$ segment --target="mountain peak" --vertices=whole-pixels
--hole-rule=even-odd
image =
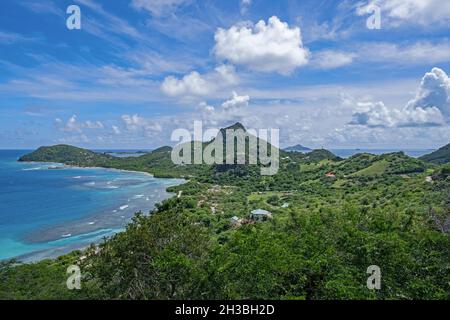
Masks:
[[[244,131],[245,132],[246,130],[244,126],[239,122],[236,122],[236,123],[230,126],[223,129],[224,130],[233,129],[231,130],[236,130],[240,129]]]

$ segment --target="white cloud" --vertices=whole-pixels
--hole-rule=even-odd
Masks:
[[[402,109],[388,108],[383,102],[371,103],[373,102],[358,103],[357,112],[354,113],[352,124],[356,124],[371,127],[397,127],[420,126],[434,126],[445,125],[450,113],[450,79],[444,71],[438,68],[433,68],[431,72],[425,74],[417,91],[416,97],[408,102]]]
[[[99,121],[95,121],[93,122],[88,120],[82,125],[86,128],[91,129],[103,129],[104,127],[103,123]]]
[[[450,41],[444,41],[438,42],[421,41],[413,43],[400,44],[384,42],[366,43],[357,43],[354,48],[348,51],[323,50],[316,53],[312,52],[311,65],[312,67],[324,69],[332,69],[356,63],[377,63],[385,65],[390,64],[405,66],[442,63],[450,61]]]
[[[90,143],[91,141],[86,135],[82,134],[78,135],[75,135],[61,138],[57,139],[58,144],[59,143],[70,144],[75,144]]]
[[[248,106],[249,104],[250,97],[247,95],[243,96],[240,96],[235,92],[232,93],[232,98],[222,103],[222,109],[223,107],[226,111],[227,110],[235,108],[243,108]]]
[[[363,15],[367,14],[367,9],[371,6],[376,5],[381,8],[382,16],[383,21],[387,22],[391,26],[399,26],[405,24],[416,24],[433,27],[440,25],[450,25],[450,1],[434,0],[371,0],[359,4],[356,11],[358,15]]]
[[[170,96],[177,96],[189,94],[198,95],[206,95],[212,92],[212,87],[198,72],[194,71],[184,76],[181,79],[171,76],[165,78],[161,88],[164,93]]]
[[[122,119],[125,128],[128,132],[141,134],[145,136],[150,137],[161,132],[162,128],[160,124],[150,119],[145,118],[141,117],[137,114],[132,115],[122,115],[121,119]]]
[[[201,102],[198,107],[199,107],[200,112],[204,113],[205,114],[209,114],[214,112],[215,111],[215,107],[207,104],[206,102]]]
[[[60,118],[56,118],[54,122],[57,129],[63,132],[70,133],[82,133],[84,128],[85,129],[103,129],[104,127],[103,123],[99,121],[91,121],[89,120],[81,123],[77,121],[77,117],[75,114],[68,119],[66,123],[62,120]]]
[[[367,102],[363,103],[358,103],[358,107],[359,111],[354,114],[354,120],[353,124],[365,125],[369,127],[396,127],[419,126],[424,126],[441,125],[445,123],[442,114],[439,109],[435,107],[425,108],[418,107],[416,108],[410,108],[406,107],[402,109],[389,108],[385,106],[383,102],[371,103],[373,102]]]
[[[438,108],[445,116],[450,117],[450,79],[446,73],[441,69],[437,68],[433,68],[431,72],[425,74],[418,90],[415,98],[408,102],[407,108],[413,109],[418,108]]]
[[[137,9],[143,9],[148,11],[152,14],[156,16],[166,15],[172,12],[179,6],[190,1],[188,0],[132,0],[132,6]]]
[[[356,56],[356,54],[352,53],[348,53],[337,51],[328,50],[324,50],[315,54],[313,54],[311,64],[315,67],[322,69],[332,69],[342,67],[351,64]]]
[[[403,44],[383,43],[361,44],[360,48],[357,51],[358,57],[363,61],[384,62],[392,62],[409,65],[414,64],[433,64],[450,61],[450,43],[446,41],[435,43],[424,41],[411,44]]]
[[[208,73],[202,75],[196,71],[194,71],[186,75],[181,78],[177,78],[173,76],[169,76],[165,78],[161,86],[161,90],[168,96],[206,96],[213,93],[221,87],[225,87],[229,85],[234,84],[238,81],[235,72],[234,67],[226,65],[221,65],[212,72]]]
[[[304,65],[308,62],[309,52],[303,45],[299,26],[290,28],[288,24],[279,20],[275,15],[269,19],[267,24],[262,20],[255,25],[235,25],[228,29],[219,28],[215,35],[215,42],[214,53],[219,59],[223,59],[239,65],[243,65],[254,71],[267,72],[277,72],[284,75],[290,74],[297,68]]]

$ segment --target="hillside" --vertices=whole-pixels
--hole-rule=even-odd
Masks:
[[[75,165],[92,166],[107,162],[115,159],[112,155],[96,153],[92,151],[68,145],[57,145],[53,146],[41,147],[29,154],[23,156],[17,161],[24,162],[56,162],[71,165]]]
[[[435,164],[445,164],[450,162],[450,144],[447,144],[447,145],[429,154],[420,157],[421,160]]]
[[[284,151],[291,152],[308,152],[313,150],[300,144],[296,144],[298,145],[288,147],[284,149]]]
[[[342,159],[331,152],[325,149],[317,149],[305,154],[300,158],[303,160],[307,162],[318,162],[324,160],[341,161]]]

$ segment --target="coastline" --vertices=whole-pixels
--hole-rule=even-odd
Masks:
[[[121,169],[106,167],[86,166],[82,166],[70,165],[58,162],[52,162],[32,161],[20,161],[16,160],[21,163],[46,164],[56,164],[61,165],[66,168],[85,169],[95,169],[110,170],[114,171],[123,172],[138,173],[147,175],[156,178],[152,173],[147,172],[143,171],[131,170]],[[177,178],[173,178],[174,179],[179,179]],[[172,178],[168,178],[168,179],[172,179]]]
[[[142,175],[152,179],[148,181],[143,180],[144,193],[132,185],[128,188],[129,183],[125,177],[122,187],[116,187],[121,190],[128,189],[123,195],[128,195],[128,203],[123,203],[114,209],[106,210],[64,222],[59,222],[35,229],[26,234],[24,239],[28,240],[21,244],[34,246],[36,250],[2,259],[3,260],[17,259],[24,263],[36,262],[47,259],[53,259],[74,251],[83,250],[93,244],[97,244],[102,241],[104,237],[109,237],[123,231],[133,216],[140,211],[147,215],[155,208],[155,204],[175,196],[175,194],[166,190],[170,187],[184,184],[188,180],[181,178],[159,178],[148,172],[102,167],[86,167],[54,162],[30,161],[20,161],[25,164],[41,164],[47,166],[55,165],[61,168],[47,168],[43,170],[75,169],[98,170],[109,172],[128,173]],[[111,197],[116,197],[118,191],[112,190]],[[154,184],[153,180],[162,181],[161,184]],[[91,236],[96,238],[92,241],[88,241]],[[141,199],[141,193],[148,195]],[[171,185],[165,185],[172,180]],[[149,185],[155,185],[154,189]]]

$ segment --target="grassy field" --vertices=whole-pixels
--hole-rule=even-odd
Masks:
[[[370,166],[355,173],[351,175],[354,176],[367,176],[382,175],[385,171],[389,164],[386,160],[382,160],[374,163]]]

